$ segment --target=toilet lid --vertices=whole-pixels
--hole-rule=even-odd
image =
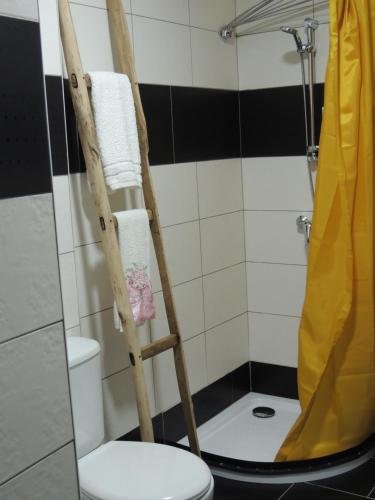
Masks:
[[[79,460],[79,473],[81,490],[91,498],[98,500],[195,500],[199,499],[208,491],[211,481],[211,473],[206,464],[198,457],[186,451],[171,446],[139,442],[112,441],[103,445]]]

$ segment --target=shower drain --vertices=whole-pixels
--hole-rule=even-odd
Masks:
[[[261,406],[254,408],[252,412],[255,417],[260,418],[269,418],[274,416],[275,415],[275,411],[273,408],[269,407],[266,407]]]

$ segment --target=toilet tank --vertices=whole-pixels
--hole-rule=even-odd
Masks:
[[[78,458],[85,456],[100,445],[104,439],[103,403],[101,373],[100,352],[100,346],[98,342],[94,340],[81,337],[67,337],[67,349],[70,379],[71,396],[76,445]]]

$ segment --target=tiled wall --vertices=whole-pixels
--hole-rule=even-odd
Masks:
[[[206,1],[190,0],[133,0],[124,3],[131,32],[142,97],[149,129],[151,167],[162,223],[168,261],[186,353],[191,386],[194,393],[247,363],[249,359],[245,253],[236,43],[225,44],[218,36],[217,29],[235,14],[235,0]],[[102,345],[102,367],[106,430],[107,438],[117,438],[134,428],[138,424],[127,352],[122,338],[112,326],[112,299],[95,215],[87,183],[84,161],[77,142],[77,134],[69,94],[65,85],[66,114],[69,151],[67,163],[60,129],[63,123],[61,104],[61,68],[56,68],[47,79],[51,134],[55,141],[53,151],[56,155],[53,181],[54,187],[64,314],[67,335],[80,335],[96,338]],[[107,14],[104,0],[70,1],[85,70],[113,70]],[[175,405],[179,400],[171,353],[166,353],[146,363],[147,379],[153,414],[157,414]],[[142,344],[168,333],[156,262],[153,256],[152,276],[157,318],[141,329]],[[139,196],[121,193],[111,196],[113,211],[140,206]]]
[[[303,26],[303,18],[314,16],[323,23],[316,32],[317,40],[317,121],[320,125],[324,77],[328,48],[328,9],[316,9],[312,0],[301,14],[260,22],[252,26],[252,34],[238,38],[238,54],[239,74],[244,205],[250,345],[250,359],[256,362],[293,367],[297,367],[297,336],[305,289],[306,269],[306,252],[303,234],[297,231],[296,218],[301,214],[311,216],[312,204],[305,156],[304,123],[300,65],[293,38],[279,31],[280,25]],[[238,14],[255,2],[247,0],[237,0],[236,6]]]
[[[57,252],[48,133],[46,117],[45,93],[37,2],[32,0],[24,1],[4,1],[0,2],[1,79],[0,83],[1,111],[0,205],[1,209],[0,230],[0,383],[0,498],[46,498],[54,500],[79,498],[65,344]]]

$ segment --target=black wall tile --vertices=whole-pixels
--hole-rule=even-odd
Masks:
[[[255,392],[294,399],[298,399],[297,372],[296,368],[282,366],[265,363],[251,361],[251,390]]]
[[[242,157],[291,156],[304,155],[306,151],[305,128],[302,86],[291,86],[276,88],[240,91],[241,134]]]
[[[161,85],[155,85],[141,84],[139,87],[147,125],[149,140],[149,155],[150,165],[170,164],[174,162],[173,146],[172,123],[171,98],[171,90],[169,86]]]
[[[70,173],[77,173],[86,171],[83,155],[79,141],[78,134],[77,123],[76,119],[69,87],[69,81],[64,78],[64,93],[65,107],[66,127],[68,146],[69,170]]]
[[[322,109],[324,105],[324,84],[316,84],[314,88],[315,104],[315,128],[317,143],[319,143],[319,139],[321,130],[322,118],[323,116]]]
[[[239,157],[240,153],[239,120],[238,92],[234,91],[181,87],[172,87],[172,102],[175,162],[201,161]]]
[[[39,27],[38,23],[0,16],[0,95],[1,103],[0,126],[0,198],[21,196],[51,192],[51,172],[49,154],[44,90],[44,86]]]
[[[48,75],[46,78],[46,86],[47,102],[48,116],[51,150],[53,175],[66,175],[68,171],[66,133],[65,125],[64,106],[63,82],[61,76],[52,76]]]

